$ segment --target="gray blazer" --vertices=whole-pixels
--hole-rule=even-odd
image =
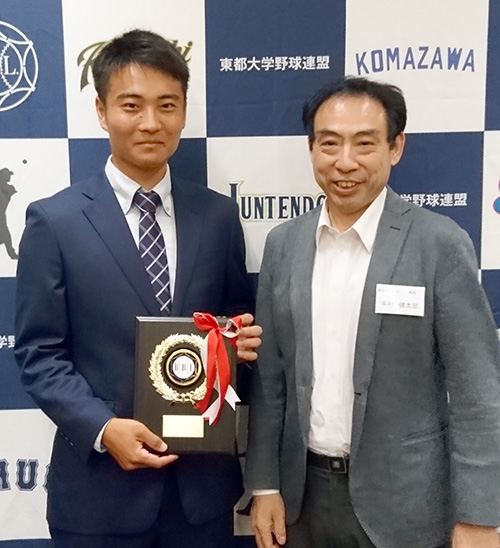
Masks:
[[[497,335],[489,305],[478,280],[478,269],[473,246],[467,234],[448,218],[407,203],[389,189],[379,226],[363,293],[354,360],[354,400],[349,486],[355,513],[374,544],[379,548],[434,547],[447,541],[453,523],[462,522],[494,526],[500,524],[500,394]],[[304,490],[312,378],[311,286],[319,208],[275,228],[268,236],[259,281],[257,321],[265,329],[251,400],[245,487],[252,489],[277,488],[285,499],[288,524],[298,519]],[[425,287],[425,316],[419,317],[375,314],[375,292],[377,283]]]

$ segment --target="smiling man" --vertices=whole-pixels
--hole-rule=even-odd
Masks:
[[[242,314],[243,325],[238,342],[238,356],[245,361],[255,359],[261,329],[252,325],[253,297],[245,266],[245,248],[236,202],[199,185],[177,179],[167,164],[177,149],[186,118],[186,100],[189,72],[185,61],[170,43],[154,33],[136,30],[114,39],[101,50],[93,65],[97,112],[102,128],[108,132],[112,153],[103,172],[89,180],[75,184],[52,197],[30,204],[21,245],[17,280],[16,355],[26,389],[57,426],[48,479],[48,520],[55,548],[185,548],[202,546],[216,548],[232,546],[232,508],[243,491],[238,461],[233,457],[170,455],[167,444],[141,423],[132,419],[134,384],[135,324],[136,316],[191,316],[195,310],[230,316]]]
[[[315,178],[327,197],[322,206],[274,229],[267,239],[259,280],[256,321],[265,329],[252,393],[245,482],[254,494],[252,517],[258,548],[269,548],[285,544],[290,548],[499,548],[495,526],[500,523],[500,394],[496,329],[489,306],[478,281],[476,257],[469,236],[450,219],[406,203],[387,186],[392,168],[400,161],[405,144],[406,104],[399,88],[361,78],[347,77],[323,87],[304,106],[303,116]]]

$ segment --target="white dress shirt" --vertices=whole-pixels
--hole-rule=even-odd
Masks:
[[[162,207],[157,207],[156,218],[162,232],[165,243],[169,270],[170,284],[170,289],[172,300],[174,295],[176,274],[176,262],[177,250],[174,208],[171,190],[171,180],[170,171],[168,165],[164,178],[152,189],[161,197]],[[122,209],[137,247],[139,247],[139,228],[140,212],[138,208],[133,205],[133,198],[140,185],[121,172],[112,162],[110,156],[105,167],[105,172],[118,201]]]
[[[317,453],[333,456],[349,455],[350,447],[354,396],[353,377],[354,356],[361,301],[372,251],[387,192],[385,188],[351,228],[341,233],[331,224],[325,200],[321,211],[316,234],[316,250],[312,281],[312,322],[313,370],[309,441],[309,449]]]
[[[177,249],[174,210],[171,189],[171,182],[170,171],[168,165],[165,177],[152,189],[161,197],[162,207],[157,207],[156,217],[164,238],[166,249],[169,271],[171,296],[173,300],[175,284],[176,262]],[[138,208],[133,205],[133,198],[140,185],[121,172],[112,162],[110,156],[105,167],[105,172],[125,217],[137,247],[139,247],[139,228],[140,212]],[[105,452],[106,448],[102,445],[102,436],[108,423],[106,423],[99,433],[94,443],[94,449],[99,452]]]
[[[312,281],[312,319],[313,371],[309,438],[307,447],[316,453],[332,456],[349,455],[350,447],[354,395],[353,378],[354,355],[361,301],[378,225],[383,211],[387,192],[386,187],[351,228],[342,233],[332,226],[327,209],[326,200],[323,204],[316,232],[316,249]],[[260,489],[251,491],[253,496],[279,493],[277,489]]]

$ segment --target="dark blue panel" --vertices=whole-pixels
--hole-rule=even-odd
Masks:
[[[401,163],[393,169],[390,182],[391,187],[400,194],[453,195],[456,204],[455,194],[467,193],[467,205],[450,207],[439,205],[432,207],[428,204],[423,206],[433,211],[448,215],[467,231],[472,239],[479,258],[480,250],[481,218],[482,207],[483,133],[442,133],[440,134],[408,134],[405,150]]]
[[[254,540],[254,537],[235,537],[233,541],[233,548],[256,548],[256,544]],[[30,548],[32,547],[28,547],[26,548]],[[1,544],[0,547],[1,548]]]
[[[0,542],[0,548],[52,548],[52,540],[47,540],[38,539],[36,540],[28,540],[8,541]],[[235,537],[233,543],[233,548],[255,548],[256,546],[255,542],[253,537]]]
[[[60,0],[44,0],[42,9],[38,0],[1,0],[0,9],[0,137],[17,138],[33,137],[62,138],[67,136],[65,79],[63,48],[62,13]],[[26,73],[22,76],[22,57],[26,58]],[[6,109],[19,102],[16,107]],[[36,89],[29,93],[34,84]],[[37,71],[38,77],[34,83]],[[20,102],[25,95],[25,100]]]
[[[0,542],[0,548],[52,548],[53,544],[51,540],[39,539],[33,539],[31,540],[24,540],[8,541]]]
[[[500,270],[482,270],[481,276],[482,284],[485,290],[489,300],[493,313],[496,322],[497,328],[500,328]]]
[[[496,1],[490,1],[489,6],[489,20],[486,81],[486,113],[485,128],[488,130],[500,130],[500,30],[500,2]]]
[[[38,540],[30,540],[8,541],[0,542],[0,548],[52,548],[52,540]],[[252,537],[235,537],[234,539],[233,548],[255,548],[256,545]]]
[[[15,278],[0,278],[0,303],[2,303],[0,318],[0,409],[33,408],[37,407],[31,398],[25,391],[21,384],[19,376],[19,370],[16,363],[9,338],[14,336],[14,314]]]
[[[83,180],[97,173],[104,168],[110,153],[109,141],[105,139],[69,139],[70,170],[72,183]],[[180,177],[207,186],[207,178],[206,141],[203,137],[198,139],[182,139],[177,151],[169,163],[174,174]]]
[[[88,178],[103,170],[110,153],[109,141],[104,138],[102,139],[69,139],[69,155],[71,184]]]
[[[301,122],[301,111],[303,100],[329,77],[340,77],[344,71],[345,41],[345,0],[252,0],[241,0],[235,4],[233,0],[206,2],[207,136],[220,136],[298,135],[303,133]],[[321,65],[317,58],[329,56],[329,68],[325,70],[316,68]],[[244,70],[236,70],[236,59],[245,59],[247,65]],[[226,61],[226,67],[230,64],[233,70],[220,70],[224,59],[233,61]],[[277,57],[287,59],[287,66],[275,61]],[[300,58],[300,67],[296,70],[291,66]],[[263,62],[265,58],[274,60],[272,66]],[[306,61],[309,56],[311,65]]]
[[[173,174],[179,177],[207,187],[207,164],[206,139],[202,138],[192,139],[183,139],[180,141],[179,148],[171,159],[169,163]]]

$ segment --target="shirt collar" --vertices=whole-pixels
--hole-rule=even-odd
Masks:
[[[133,198],[140,185],[119,170],[112,162],[110,156],[107,161],[105,168],[105,172],[108,179],[120,205],[125,215],[129,212],[133,202]],[[172,207],[171,178],[169,166],[167,165],[166,175],[155,185],[153,190],[160,196],[163,208],[166,214],[171,216],[172,212]]]
[[[387,191],[385,186],[382,191],[361,216],[345,233],[352,231],[356,232],[367,251],[371,253],[374,243],[379,222],[384,208]],[[324,199],[321,210],[318,225],[316,232],[316,246],[318,247],[320,235],[326,230],[334,231],[337,237],[340,233],[332,224],[329,217],[326,200]]]

